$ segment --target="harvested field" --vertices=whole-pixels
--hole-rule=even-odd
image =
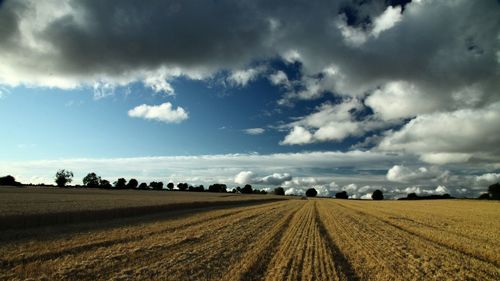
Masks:
[[[269,202],[277,200],[284,200],[283,196],[263,195],[244,195],[225,193],[161,191],[119,190],[109,190],[78,188],[28,188],[0,187],[0,229],[63,224],[87,221],[105,220],[109,219],[133,216],[176,210],[199,208],[228,206],[236,204],[249,204],[261,202]]]
[[[95,280],[152,280],[352,280],[500,280],[499,232],[500,234],[499,203],[463,200],[403,202],[387,201],[381,202],[323,199],[287,200],[264,203],[227,206],[155,213],[150,215],[94,222],[29,229],[2,230],[0,237],[0,279]]]

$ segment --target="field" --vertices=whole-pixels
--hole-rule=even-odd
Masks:
[[[216,205],[221,200],[227,200],[220,195],[184,193],[179,192],[183,197],[214,196],[213,206],[205,205],[195,209],[196,204],[177,210],[156,210],[152,213],[121,218],[103,219],[98,221],[55,225],[24,229],[6,227],[0,233],[0,279],[93,280],[149,280],[153,279],[164,280],[500,280],[500,203],[471,200],[402,201],[360,201],[325,199],[298,199],[274,201],[274,196],[261,196],[272,201],[247,201],[254,196],[231,196],[232,204]],[[197,202],[208,202],[202,199]]]

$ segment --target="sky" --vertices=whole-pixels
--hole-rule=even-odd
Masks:
[[[131,0],[88,1],[82,0],[0,1],[0,82],[0,174],[13,176],[25,183],[52,183],[57,169],[73,170],[77,185],[87,173],[94,172],[112,182],[120,177],[135,178],[141,181],[186,182],[193,184],[226,183],[230,188],[247,184],[267,190],[283,185],[287,194],[303,194],[307,188],[315,187],[323,197],[345,190],[353,198],[368,198],[378,188],[389,198],[401,197],[412,192],[422,195],[447,193],[459,197],[475,197],[500,179],[500,3],[493,0],[469,0],[276,1],[193,0],[140,2]]]

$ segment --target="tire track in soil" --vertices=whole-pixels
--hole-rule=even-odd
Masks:
[[[273,257],[273,255],[278,248],[282,237],[285,232],[289,227],[292,219],[299,210],[300,209],[297,205],[294,211],[290,212],[287,216],[285,220],[279,228],[275,233],[270,233],[271,238],[270,242],[260,246],[262,249],[258,256],[254,257],[255,260],[249,267],[239,274],[239,280],[247,281],[250,280],[261,280],[264,278],[269,266],[269,263]],[[225,277],[221,280],[232,280]],[[228,275],[230,279],[233,275],[229,273]]]
[[[335,262],[335,268],[337,275],[340,280],[349,280],[356,281],[360,280],[346,256],[342,252],[330,236],[319,214],[316,204],[314,204],[314,214],[316,222],[318,226],[320,235],[323,240],[332,254]]]

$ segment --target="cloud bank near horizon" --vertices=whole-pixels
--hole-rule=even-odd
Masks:
[[[488,167],[478,170],[478,166],[471,166],[469,170],[477,175],[463,174],[463,169],[456,173],[452,167],[425,166],[425,163],[410,167],[394,164],[401,162],[411,162],[409,156],[361,151],[350,152],[320,152],[273,154],[266,155],[254,154],[237,154],[124,158],[102,159],[73,159],[0,163],[0,170],[9,171],[19,180],[26,183],[52,183],[55,171],[62,168],[72,170],[75,174],[75,183],[81,183],[81,179],[89,172],[94,172],[106,179],[113,181],[120,177],[135,178],[141,181],[187,182],[194,185],[199,184],[226,183],[231,188],[248,184],[269,190],[279,186],[285,187],[288,194],[303,194],[308,187],[316,188],[321,196],[332,196],[337,192],[345,190],[354,198],[359,198],[377,189],[381,189],[386,193],[388,198],[405,196],[409,191],[421,194],[436,194],[445,187],[447,192],[455,196],[475,196],[487,190],[488,185],[498,181],[500,173],[487,173]],[[391,167],[388,171],[386,167]]]

